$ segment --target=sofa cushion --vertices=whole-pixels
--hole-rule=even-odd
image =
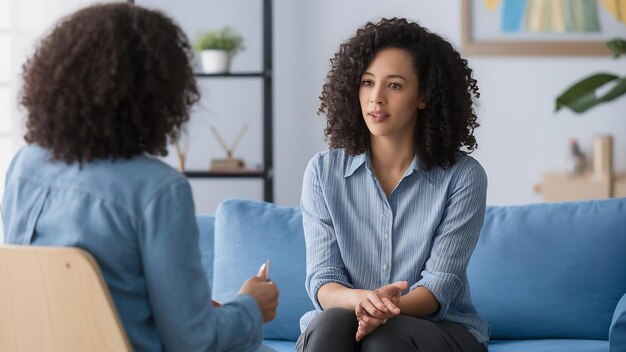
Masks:
[[[493,340],[489,342],[489,352],[530,352],[534,351],[547,352],[608,352],[608,342],[599,340],[560,339],[540,339],[538,340]]]
[[[224,201],[217,209],[215,228],[215,255],[213,285],[214,298],[218,300],[225,300],[235,295],[244,281],[257,273],[259,268],[267,258],[271,263],[270,279],[278,286],[280,296],[276,319],[264,326],[264,336],[268,339],[279,339],[296,340],[299,335],[299,319],[307,311],[314,309],[304,287],[304,281],[306,274],[304,237],[301,213],[298,208],[276,206],[272,204],[258,201],[240,200]]]
[[[492,328],[491,336],[495,339],[571,338],[607,340],[614,309],[626,290],[626,199],[604,200],[567,203],[557,203],[487,208],[483,229],[468,268],[468,276],[473,300],[477,309],[489,322]]]
[[[609,336],[610,352],[626,352],[626,293],[621,298],[614,312],[612,321],[609,332]]]

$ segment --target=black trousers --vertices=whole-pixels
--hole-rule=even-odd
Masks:
[[[387,323],[380,326],[358,343],[355,340],[358,323],[353,311],[340,308],[332,308],[323,311],[317,315],[297,341],[296,348],[297,352],[368,351],[383,351],[456,352],[485,352],[486,348],[477,341],[462,325],[447,321],[431,321],[404,315],[400,315],[391,319]]]

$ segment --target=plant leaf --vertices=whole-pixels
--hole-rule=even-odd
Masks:
[[[622,54],[626,54],[626,40],[617,38],[606,43],[607,47],[609,47],[613,52],[615,57],[619,57]]]
[[[599,102],[607,102],[612,100],[624,94],[626,94],[626,77],[621,77],[623,78],[619,78],[615,86],[604,95],[600,97],[599,98]]]
[[[606,84],[619,78],[618,76],[606,73],[600,73],[588,77],[576,83],[570,87],[556,99],[556,111],[560,110],[563,107],[567,107],[576,112],[581,113],[594,106],[600,102],[596,95],[596,89]]]

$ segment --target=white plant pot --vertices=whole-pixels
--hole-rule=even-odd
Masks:
[[[225,73],[230,71],[230,65],[231,57],[227,51],[221,50],[202,50],[201,53],[201,57],[202,69],[204,73]]]

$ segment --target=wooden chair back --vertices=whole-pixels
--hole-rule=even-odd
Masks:
[[[87,252],[79,248],[0,245],[0,351],[49,351],[53,350],[74,351],[130,351],[131,348],[106,284],[95,259]]]

